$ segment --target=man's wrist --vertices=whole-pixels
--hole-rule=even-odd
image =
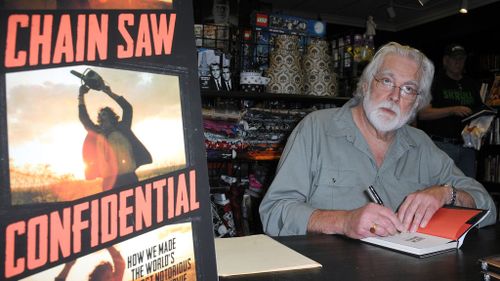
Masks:
[[[447,189],[447,195],[448,193],[447,199],[445,203],[446,205],[455,206],[457,199],[457,190],[452,184],[447,183],[445,184],[441,185]]]

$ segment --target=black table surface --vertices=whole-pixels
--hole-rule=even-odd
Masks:
[[[274,281],[315,280],[374,280],[391,280],[420,281],[437,280],[441,281],[452,280],[481,280],[480,267],[478,259],[487,256],[500,254],[500,223],[495,225],[479,229],[472,229],[467,235],[461,248],[455,251],[425,258],[419,258],[364,243],[360,241],[336,235],[313,235],[278,237],[272,237],[285,245],[310,258],[322,264],[322,268],[316,269],[309,269],[226,277],[219,279],[223,281],[245,280],[249,281],[258,280]],[[269,259],[279,259],[279,256],[270,256]]]

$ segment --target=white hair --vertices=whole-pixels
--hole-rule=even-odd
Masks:
[[[419,67],[420,78],[418,90],[419,94],[415,103],[414,109],[417,109],[412,113],[414,114],[421,109],[427,106],[431,100],[431,86],[434,74],[434,64],[421,52],[417,49],[394,42],[391,42],[384,45],[377,51],[372,60],[365,68],[357,84],[357,87],[354,96],[360,99],[364,98],[365,92],[363,85],[368,85],[368,92],[374,77],[374,76],[379,70],[386,56],[391,54],[406,57],[416,62]]]

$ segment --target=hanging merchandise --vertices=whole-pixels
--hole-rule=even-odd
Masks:
[[[353,49],[351,37],[350,35],[346,35],[344,38],[344,51],[343,64],[342,69],[343,67],[343,73],[344,77],[351,77],[353,73],[352,71],[352,67],[353,63],[352,64],[353,54]]]
[[[301,94],[303,90],[303,76],[301,66],[299,46],[299,37],[294,35],[278,35],[275,40],[275,47],[270,56],[270,66],[268,70],[268,75],[271,79],[267,86],[267,91],[272,93],[295,94]]]
[[[324,96],[335,95],[336,83],[336,76],[332,69],[332,65],[330,57],[328,53],[328,41],[317,39],[311,39],[306,52],[303,63],[304,77],[304,91],[306,95]]]
[[[365,36],[363,37],[364,41],[364,45],[362,49],[361,50],[361,61],[363,61],[367,62],[371,61],[375,53],[374,40],[373,36]]]
[[[236,229],[230,202],[226,197],[225,193],[216,193],[212,195],[212,216],[214,228],[214,235],[217,237],[231,237],[236,236]]]

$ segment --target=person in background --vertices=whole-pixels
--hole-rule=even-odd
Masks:
[[[275,177],[259,208],[264,230],[268,235],[302,235],[308,233],[340,234],[357,239],[373,236],[386,236],[402,231],[414,232],[419,227],[425,227],[435,212],[444,205],[450,205],[488,209],[492,211],[481,225],[494,224],[496,214],[494,202],[482,185],[472,178],[465,176],[455,165],[452,159],[437,147],[425,133],[406,124],[414,118],[418,110],[428,105],[430,100],[430,89],[434,72],[434,65],[425,55],[416,49],[391,42],[381,47],[360,77],[354,97],[341,108],[319,110],[309,114],[293,130],[280,160]],[[372,203],[365,191],[370,184],[376,189],[385,205]]]
[[[444,151],[454,160],[456,165],[463,171],[465,175],[472,177],[476,177],[476,153],[474,149],[463,147],[463,141],[461,133],[465,125],[461,120],[472,113],[474,109],[479,108],[482,104],[480,96],[480,83],[474,79],[464,74],[464,69],[466,58],[466,52],[463,46],[456,44],[450,44],[445,49],[443,59],[443,69],[435,77],[432,88],[432,100],[430,105],[419,111],[418,116],[418,126],[426,132],[440,149]]]

